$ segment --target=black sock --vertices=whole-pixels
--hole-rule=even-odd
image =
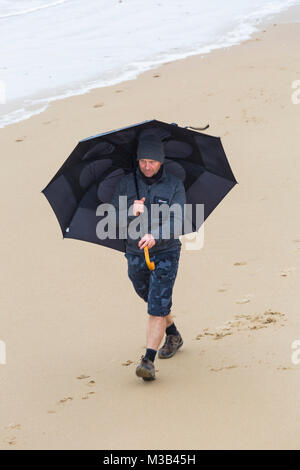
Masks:
[[[177,330],[175,325],[174,322],[170,325],[170,326],[166,328],[166,334],[169,335],[177,335],[179,334],[178,330]]]
[[[145,358],[147,358],[151,360],[153,362],[154,362],[157,351],[153,349],[149,348],[147,348],[146,351]]]

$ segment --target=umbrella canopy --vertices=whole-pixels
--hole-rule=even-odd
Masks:
[[[237,183],[229,164],[219,137],[212,136],[181,127],[174,123],[171,124],[155,120],[149,120],[137,124],[97,135],[81,140],[55,175],[42,191],[49,202],[58,220],[64,238],[71,238],[94,243],[124,252],[126,251],[124,239],[101,239],[97,237],[96,226],[103,216],[96,215],[97,207],[102,203],[110,203],[115,189],[121,179],[125,174],[135,171],[136,165],[136,152],[140,134],[146,132],[158,134],[164,145],[165,157],[164,167],[166,171],[175,175],[183,182],[186,192],[186,202],[193,205],[192,210],[191,222],[192,232],[197,231],[201,225],[226,195]],[[196,204],[204,204],[204,219],[198,221],[196,215]]]

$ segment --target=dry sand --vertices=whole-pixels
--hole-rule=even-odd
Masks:
[[[300,398],[300,365],[291,363],[292,342],[300,337],[300,320],[298,294],[300,271],[299,174],[300,170],[299,143],[300,104],[292,104],[292,83],[300,78],[299,48],[300,24],[269,25],[241,45],[169,63],[140,75],[138,79],[53,103],[44,113],[0,130],[2,161],[0,190],[1,212],[1,320],[0,339],[6,342],[8,364],[0,366],[0,449],[284,449],[299,448]],[[209,123],[208,134],[220,136],[238,183],[206,221],[204,248],[198,251],[183,250],[173,296],[173,313],[185,345],[173,358],[163,361],[156,358],[157,380],[146,384],[135,376],[135,366],[144,352],[147,320],[146,304],[136,296],[127,275],[126,259],[118,252],[75,240],[63,240],[58,223],[46,199],[40,192],[82,138],[153,118],[182,125],[203,126]]]

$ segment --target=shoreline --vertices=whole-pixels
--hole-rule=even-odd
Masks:
[[[271,20],[263,19],[257,24],[252,26],[257,30],[251,33],[248,39],[242,40],[240,42],[226,46],[203,46],[209,48],[214,47],[207,53],[197,52],[188,54],[187,56],[165,61],[156,65],[152,65],[144,71],[133,71],[133,78],[123,79],[113,84],[105,85],[99,85],[91,86],[82,84],[78,89],[70,90],[67,92],[57,91],[53,97],[53,91],[51,92],[52,96],[45,98],[44,93],[38,93],[26,98],[42,108],[35,112],[29,111],[27,112],[30,116],[5,125],[4,127],[0,127],[0,131],[5,128],[22,122],[43,113],[54,103],[61,101],[70,99],[79,96],[84,96],[96,90],[120,86],[124,83],[136,80],[143,74],[153,72],[167,64],[183,60],[192,57],[205,57],[216,51],[229,49],[229,48],[238,46],[252,39],[257,34],[274,23],[280,24],[300,22],[300,5],[294,5],[278,13],[273,14]],[[99,82],[102,80],[96,78],[94,81]],[[20,109],[12,112],[17,113],[21,110]],[[84,91],[80,91],[83,87]],[[42,105],[43,101],[46,104]]]
[[[106,91],[109,93],[123,93],[122,87],[127,88],[131,88],[137,80],[142,80],[149,77],[152,73],[153,78],[159,78],[159,73],[165,71],[165,67],[175,64],[181,64],[187,61],[198,63],[199,60],[209,61],[211,57],[214,58],[219,54],[228,53],[233,50],[247,44],[252,41],[261,41],[261,36],[268,29],[272,30],[273,27],[287,26],[287,24],[296,25],[300,23],[300,6],[289,7],[289,10],[294,11],[299,18],[299,22],[291,23],[287,11],[286,14],[286,23],[275,23],[271,22],[261,23],[259,31],[253,33],[250,38],[240,43],[229,46],[216,49],[206,54],[197,54],[180,59],[169,61],[140,73],[136,78],[123,81],[113,85],[94,88],[84,93],[58,99],[53,99],[44,110],[37,114],[31,116],[27,119],[10,124],[0,129],[0,133],[14,126],[18,130],[18,126],[22,127],[22,124],[27,123],[33,119],[43,120],[47,113],[52,116],[52,111],[56,106],[60,107],[64,105],[71,106],[71,102],[83,100],[87,97],[88,101],[99,100],[98,96],[105,95]],[[95,134],[106,132],[128,125],[132,125],[135,123],[126,121],[124,124],[109,128],[105,127],[104,129],[95,131]],[[105,105],[101,102],[93,104],[95,109],[101,108]],[[138,122],[150,119],[157,119],[155,115],[142,118]],[[193,125],[196,127],[203,127],[203,124],[195,123],[194,124],[186,123],[185,125]],[[79,138],[78,141],[84,138],[92,136],[93,134],[88,134]]]

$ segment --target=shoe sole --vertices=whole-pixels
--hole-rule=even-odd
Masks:
[[[143,380],[148,381],[154,380],[156,378],[148,370],[143,367],[138,367],[136,370],[136,375],[139,377],[143,378]]]
[[[159,349],[158,353],[158,357],[161,359],[164,359],[169,358],[174,356],[175,354],[183,344],[183,341],[180,342],[176,350],[172,353],[167,356],[168,355],[164,355],[162,356]]]

